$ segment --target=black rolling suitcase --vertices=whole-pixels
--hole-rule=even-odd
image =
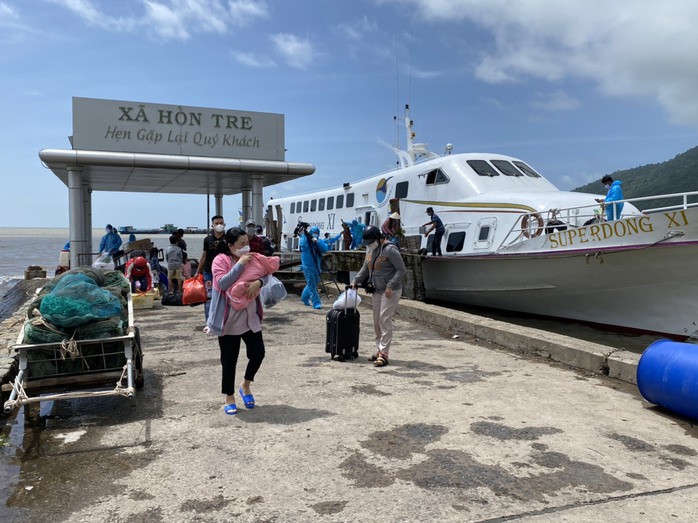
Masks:
[[[332,359],[336,357],[341,361],[358,357],[360,326],[360,314],[355,302],[353,307],[349,307],[345,300],[345,309],[331,309],[326,316],[327,329],[326,338],[326,352],[330,354]]]

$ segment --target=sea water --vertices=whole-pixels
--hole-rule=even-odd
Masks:
[[[59,259],[60,252],[69,240],[69,228],[0,228],[0,296],[4,295],[4,291],[19,280],[24,278],[24,271],[30,266],[39,266],[46,270],[48,278],[54,276]],[[183,238],[187,244],[187,250],[190,257],[198,260],[202,252],[203,240],[206,235],[196,234],[187,235]],[[137,239],[149,238],[157,248],[162,249],[164,253],[169,243],[170,234],[154,234],[152,235],[136,235]],[[98,250],[100,241],[105,232],[103,228],[93,229],[92,240],[93,253]],[[128,235],[121,235],[123,242],[128,243]]]

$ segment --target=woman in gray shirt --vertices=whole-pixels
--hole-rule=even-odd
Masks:
[[[378,367],[388,365],[389,352],[393,334],[393,319],[402,291],[402,281],[406,272],[406,268],[398,247],[386,239],[378,227],[369,226],[364,231],[362,244],[367,247],[367,251],[363,266],[352,282],[351,287],[355,288],[361,283],[366,281],[367,292],[373,292],[372,301],[374,327],[376,338],[377,352],[369,358]]]

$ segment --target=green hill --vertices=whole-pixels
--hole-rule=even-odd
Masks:
[[[698,191],[698,147],[694,147],[670,160],[661,163],[651,164],[629,169],[616,171],[610,174],[614,180],[621,180],[624,197],[629,198],[665,194]],[[654,200],[635,204],[639,209],[652,208],[679,204],[678,198],[667,200]],[[572,190],[572,191],[598,194],[602,194],[604,190],[599,180]],[[698,197],[694,196],[689,199],[690,203],[698,201]]]

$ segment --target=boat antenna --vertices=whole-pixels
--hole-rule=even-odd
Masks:
[[[399,150],[400,147],[400,137],[399,126],[397,116],[399,113],[400,98],[399,91],[399,73],[398,50],[397,31],[396,29],[394,38],[395,64],[395,74],[396,96],[396,111],[394,116],[395,134],[395,140],[394,142]]]

